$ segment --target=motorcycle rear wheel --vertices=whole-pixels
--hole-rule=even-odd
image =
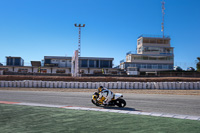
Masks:
[[[118,107],[122,107],[122,108],[126,106],[126,101],[123,99],[117,99],[115,102],[115,103]]]

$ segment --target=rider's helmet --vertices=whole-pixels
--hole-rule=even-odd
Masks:
[[[103,86],[101,86],[98,88],[98,92],[101,92],[103,88]]]

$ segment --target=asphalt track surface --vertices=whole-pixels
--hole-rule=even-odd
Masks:
[[[107,107],[105,108],[107,109],[116,109],[130,111],[154,112],[160,113],[173,114],[185,115],[200,116],[200,96],[188,95],[172,95],[150,94],[141,94],[125,93],[124,96],[125,101],[126,99],[127,105],[125,108],[111,107]],[[82,107],[89,107],[96,108],[96,106],[91,103],[91,97],[92,93],[86,92],[57,92],[47,91],[43,92],[39,91],[14,91],[0,90],[0,101],[22,102],[27,103],[49,104],[53,105],[72,106],[77,107],[75,106]],[[104,108],[106,107],[99,107],[97,108]]]

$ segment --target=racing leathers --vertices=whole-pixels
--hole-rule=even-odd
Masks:
[[[97,99],[98,101],[103,97],[105,97],[105,100],[103,102],[104,105],[108,105],[108,104],[111,100],[113,97],[113,92],[107,89],[108,88],[103,88],[99,95],[99,98]]]

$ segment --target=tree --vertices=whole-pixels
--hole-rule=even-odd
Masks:
[[[197,57],[197,58],[199,61],[196,65],[198,73],[199,71],[200,73],[200,57]]]

